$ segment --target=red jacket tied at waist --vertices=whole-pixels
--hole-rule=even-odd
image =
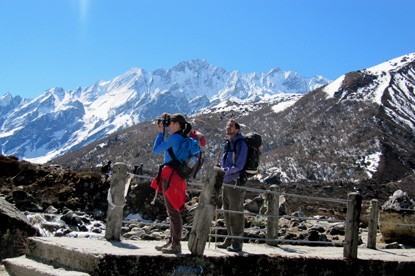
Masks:
[[[175,209],[179,210],[183,210],[186,198],[186,193],[185,193],[187,185],[185,180],[179,176],[177,172],[175,172],[170,166],[165,166],[162,170],[160,176],[160,182],[157,177],[153,179],[150,186],[154,189],[159,193],[162,193],[162,180],[170,181],[167,189],[165,192],[165,196],[169,202]]]

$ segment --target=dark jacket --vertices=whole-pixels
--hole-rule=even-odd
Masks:
[[[248,147],[246,143],[243,139],[243,135],[239,133],[234,137],[230,139],[232,140],[227,140],[225,146],[224,153],[222,157],[221,166],[224,169],[225,173],[224,179],[224,183],[230,183],[232,180],[240,178],[242,172],[246,162],[248,150]]]

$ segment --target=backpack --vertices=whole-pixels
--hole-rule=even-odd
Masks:
[[[169,147],[168,152],[173,160],[166,165],[171,165],[176,172],[184,179],[188,179],[193,176],[194,176],[197,171],[199,167],[198,164],[199,164],[200,150],[199,142],[195,139],[191,137],[186,136],[181,143],[179,150],[175,155],[171,147],[170,149]]]
[[[198,162],[196,166],[197,166],[193,175],[193,178],[196,178],[196,175],[201,168],[204,162],[205,157],[204,155],[206,144],[206,139],[204,135],[204,134],[199,131],[195,130],[191,130],[189,134],[189,137],[193,138],[198,141],[198,142],[200,149],[200,153],[198,158]]]
[[[259,134],[253,133],[249,133],[242,138],[235,141],[235,150],[237,141],[242,140],[246,142],[248,147],[247,158],[244,168],[244,170],[247,176],[253,176],[257,174],[259,165],[260,157],[262,146],[262,138]]]

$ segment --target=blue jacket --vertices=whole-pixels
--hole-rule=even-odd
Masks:
[[[164,152],[164,163],[167,163],[173,160],[168,152],[169,147],[170,148],[171,146],[173,151],[176,155],[179,150],[181,143],[182,142],[184,138],[181,134],[177,133],[175,133],[171,135],[164,141],[163,140],[163,133],[158,133],[158,134],[154,142],[153,149],[153,153],[156,154],[160,154]]]
[[[240,176],[240,174],[244,167],[246,162],[248,150],[248,146],[243,139],[242,141],[243,135],[239,133],[239,134],[227,141],[227,148],[225,148],[224,153],[222,157],[221,166],[224,169],[225,173],[224,179],[224,183],[228,183],[235,179],[238,179]],[[235,141],[240,140],[238,139],[242,139],[236,143],[236,157],[235,154]]]

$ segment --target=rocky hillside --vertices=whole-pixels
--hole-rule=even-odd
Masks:
[[[104,181],[102,174],[91,172],[76,172],[72,170],[64,169],[58,166],[39,165],[17,159],[16,157],[0,155],[0,192],[8,202],[13,203],[19,210],[23,211],[42,212],[51,205],[62,211],[63,208],[69,208],[73,210],[83,210],[91,213],[97,211],[96,216],[103,216],[107,208],[107,201],[106,199],[109,183]]]
[[[65,209],[85,212],[97,219],[104,219],[108,207],[107,196],[109,182],[104,180],[104,176],[97,172],[79,172],[53,165],[39,165],[20,160],[14,157],[0,155],[0,193],[8,202],[13,203],[20,211],[43,212],[51,206],[61,212]],[[150,180],[139,180],[134,177],[128,197],[124,215],[140,213],[146,218],[153,220],[157,218],[163,219],[165,215],[163,203],[153,206],[149,204],[154,196],[154,192],[149,186]],[[305,181],[278,184],[280,191],[290,194],[302,195],[306,194],[310,196],[345,199],[349,193],[355,191],[355,184],[350,182],[331,182],[321,183]],[[371,182],[360,183],[361,192],[364,200],[377,199],[382,203],[397,189],[406,190],[415,180],[412,176],[404,180],[382,184]],[[287,213],[295,212],[302,206],[307,215],[316,215],[320,208],[331,209],[342,219],[345,214],[342,205],[296,198],[292,198],[286,203]],[[249,181],[248,185],[255,188],[266,189],[276,181],[271,178],[264,182],[253,180]],[[192,205],[192,198],[198,196],[200,192],[200,187],[189,184],[189,204]],[[252,199],[258,196],[258,193],[247,192],[247,199]],[[194,183],[203,183],[206,178],[190,181]],[[408,195],[415,194],[413,190]]]

